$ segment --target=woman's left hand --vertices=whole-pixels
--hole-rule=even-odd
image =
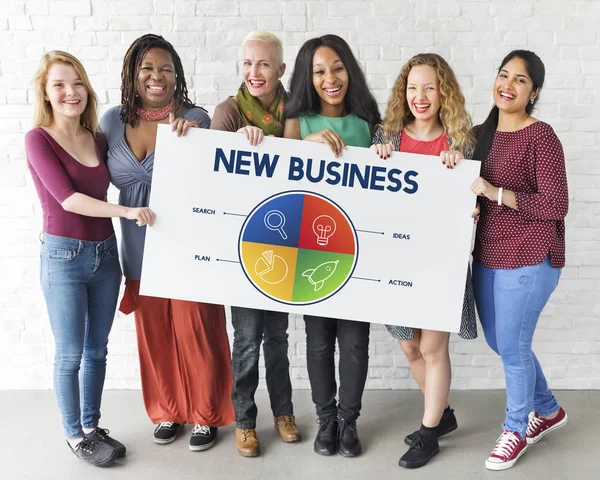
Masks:
[[[471,216],[473,219],[473,223],[476,225],[478,222],[480,218],[481,208],[480,209],[480,204],[478,201],[474,210]]]
[[[261,143],[261,142],[264,137],[264,133],[259,127],[253,126],[245,126],[236,131],[237,133],[241,133],[245,135],[251,146],[255,146]]]
[[[488,199],[492,201],[498,201],[498,188],[490,184],[490,183],[480,176],[472,183],[471,190],[478,196],[486,197]]]
[[[177,132],[177,136],[185,136],[189,128],[200,128],[199,122],[195,121],[187,120],[183,118],[175,118],[172,112],[169,115],[169,122],[171,126],[172,130]]]

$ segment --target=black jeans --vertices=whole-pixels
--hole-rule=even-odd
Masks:
[[[240,307],[232,307],[232,322],[234,329],[234,337],[232,353],[232,367],[233,377],[232,400],[236,416],[236,424],[238,428],[249,429],[256,428],[257,409],[254,398],[259,381],[259,368],[260,346],[262,341],[265,363],[267,387],[274,416],[293,414],[292,391],[289,370],[288,347],[288,314]]]
[[[361,402],[368,371],[368,357],[370,323],[336,319],[305,315],[307,343],[307,366],[312,392],[312,397],[318,417],[336,416],[339,410],[339,416],[350,421],[354,420],[359,416],[361,408]],[[339,407],[336,403],[337,386],[335,376],[335,363],[334,358],[336,337],[337,338],[340,352],[339,365],[340,386],[339,393]]]

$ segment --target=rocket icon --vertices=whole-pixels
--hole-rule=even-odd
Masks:
[[[313,269],[309,269],[303,272],[302,276],[307,278],[311,284],[315,286],[314,290],[319,291],[323,286],[325,281],[331,277],[335,271],[340,260],[333,261],[325,262]]]

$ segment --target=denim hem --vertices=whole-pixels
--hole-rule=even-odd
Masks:
[[[278,417],[286,415],[294,415],[293,410],[292,408],[291,410],[287,411],[277,412],[273,411],[273,415],[274,417]]]
[[[516,432],[521,438],[525,438],[528,424],[527,420],[522,427],[517,428],[514,426],[510,426],[505,421],[502,425],[503,430]]]
[[[561,407],[553,398],[553,402],[545,402],[552,405],[551,409],[548,405],[546,408],[535,408],[534,410],[538,415],[543,417],[551,415],[558,412]]]
[[[240,429],[256,429],[256,423],[245,422],[239,423],[236,422],[236,427]]]

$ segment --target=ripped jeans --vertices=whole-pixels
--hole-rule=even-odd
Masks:
[[[506,430],[517,432],[521,437],[525,436],[528,420],[528,414],[532,410],[543,416],[557,412],[559,406],[548,386],[540,364],[532,349],[532,340],[539,317],[550,296],[557,286],[561,273],[561,269],[552,267],[548,256],[544,261],[539,264],[512,269],[492,269],[473,262],[473,284],[476,305],[487,343],[501,358],[504,368],[507,399],[506,416],[502,427]]]

